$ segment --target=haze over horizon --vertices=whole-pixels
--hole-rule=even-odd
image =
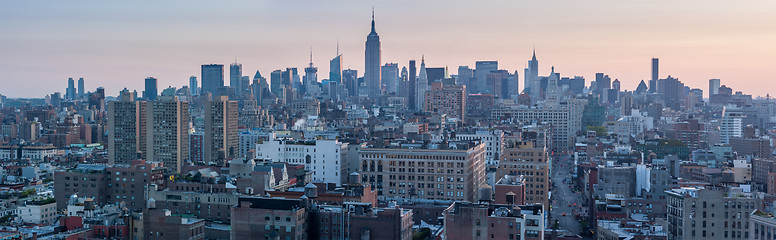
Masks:
[[[405,67],[409,59],[420,59],[423,54],[429,67],[448,66],[453,75],[459,65],[473,66],[477,60],[498,60],[500,69],[519,72],[522,87],[523,70],[535,45],[541,75],[546,76],[552,66],[563,76],[585,76],[588,86],[597,71],[621,81],[623,89],[634,90],[641,80],[649,80],[651,57],[660,58],[660,77],[674,76],[691,87],[708,91],[708,79],[717,78],[735,91],[760,96],[774,93],[776,70],[771,60],[776,53],[776,20],[771,14],[776,11],[775,1],[661,1],[639,2],[607,1],[582,2],[572,1],[540,2],[399,1],[344,1],[330,2],[308,1],[227,1],[214,3],[207,1],[136,1],[130,2],[58,1],[34,2],[13,0],[0,2],[0,68],[2,73],[0,94],[10,97],[41,97],[57,91],[64,93],[68,77],[83,77],[89,92],[102,85],[111,97],[124,88],[141,90],[144,78],[151,76],[159,78],[159,88],[188,86],[188,77],[194,75],[200,79],[200,65],[211,63],[230,64],[236,58],[243,66],[243,74],[252,77],[257,69],[267,78],[274,69],[308,66],[310,47],[321,79],[327,78],[329,60],[335,56],[338,40],[345,68],[357,69],[362,76],[364,65],[364,42],[370,28],[371,7],[375,6],[376,28],[382,40],[382,63],[393,62]]]

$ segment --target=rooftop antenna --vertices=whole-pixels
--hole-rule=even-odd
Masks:
[[[313,67],[313,60],[312,45],[310,48],[310,67]]]
[[[339,38],[337,38],[337,46],[336,44],[337,48],[337,56],[341,55],[340,54],[339,47]]]

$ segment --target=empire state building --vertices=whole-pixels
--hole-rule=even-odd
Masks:
[[[365,52],[365,73],[364,77],[366,85],[367,94],[370,99],[377,100],[381,94],[381,75],[380,71],[381,59],[381,49],[379,36],[375,31],[374,12],[373,10],[372,14],[371,33],[367,36]]]

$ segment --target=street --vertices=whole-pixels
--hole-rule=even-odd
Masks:
[[[552,175],[553,183],[557,186],[553,189],[551,203],[551,209],[552,221],[549,226],[550,228],[554,226],[557,219],[560,229],[565,229],[571,231],[572,233],[579,234],[580,230],[580,223],[575,217],[575,213],[578,211],[584,211],[585,208],[581,208],[582,200],[581,196],[575,193],[570,187],[573,168],[573,162],[568,155],[563,156],[558,156],[557,161],[553,162],[553,171]]]

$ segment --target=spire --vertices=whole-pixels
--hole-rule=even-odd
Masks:
[[[533,54],[532,61],[536,61],[537,60],[536,57],[535,51],[535,47],[534,45]]]
[[[424,55],[422,55],[422,65],[424,62]]]
[[[313,58],[312,47],[310,47],[310,67],[313,67]]]
[[[371,27],[371,31],[370,35],[372,34],[376,34],[375,26],[374,15],[374,7],[373,5],[372,12],[372,16]]]
[[[339,48],[339,40],[337,37],[337,46],[336,44],[337,48],[337,52],[336,53],[338,57],[339,55],[339,51],[340,53]]]

